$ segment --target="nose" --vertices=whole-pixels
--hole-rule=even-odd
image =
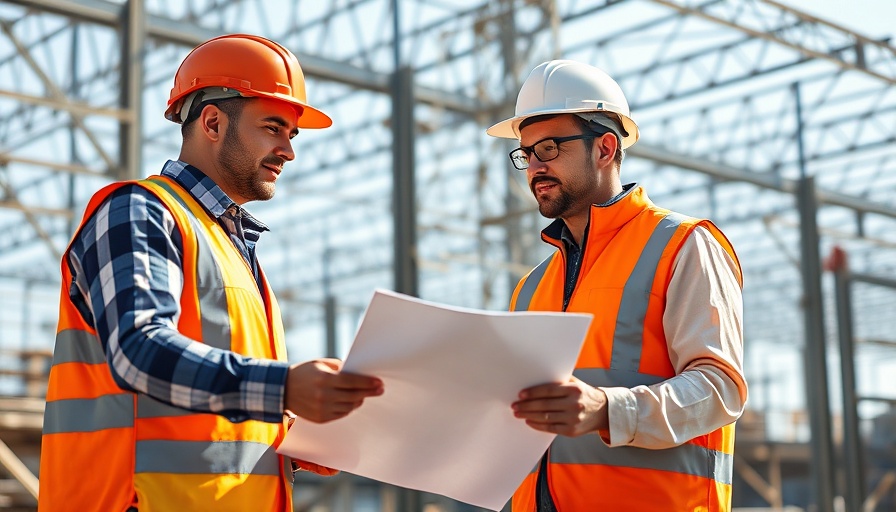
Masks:
[[[547,167],[546,163],[539,160],[534,153],[530,154],[528,159],[529,165],[526,170],[527,176],[531,181],[531,178],[538,174],[542,174],[546,171]]]
[[[293,148],[291,139],[287,139],[284,145],[278,146],[275,151],[275,153],[278,157],[282,158],[286,161],[292,161],[295,157],[295,153]]]

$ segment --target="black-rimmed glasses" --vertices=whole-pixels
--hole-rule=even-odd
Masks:
[[[510,152],[509,156],[515,168],[522,171],[529,167],[529,160],[533,152],[539,161],[546,162],[554,159],[559,156],[559,145],[564,142],[575,140],[595,139],[598,135],[594,134],[581,134],[577,135],[564,137],[552,137],[543,139],[530,146],[522,146]]]

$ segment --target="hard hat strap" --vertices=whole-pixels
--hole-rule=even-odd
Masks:
[[[612,115],[600,112],[585,112],[581,113],[576,113],[577,116],[588,122],[590,129],[599,134],[612,133],[617,137],[618,147],[617,151],[620,153],[620,163],[625,156],[625,152],[622,148],[623,135],[628,136],[628,134],[619,121]]]
[[[198,106],[214,101],[233,98],[243,96],[240,92],[234,89],[226,87],[207,87],[196,91],[190,94],[185,98],[180,110],[180,118],[185,125],[191,118],[195,112],[199,110]]]
[[[590,125],[598,125],[591,128],[597,132],[606,132],[605,130],[607,130],[613,133],[621,143],[623,136],[627,136],[628,134],[618,120],[603,112],[581,112],[575,114],[586,121],[588,121]],[[606,129],[602,131],[599,127]]]

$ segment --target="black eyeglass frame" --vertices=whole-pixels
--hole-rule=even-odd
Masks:
[[[510,160],[515,168],[520,171],[525,171],[529,166],[529,159],[533,153],[539,161],[544,162],[550,161],[557,158],[560,154],[559,149],[560,144],[568,141],[594,139],[603,135],[602,134],[581,134],[564,137],[550,137],[542,139],[529,146],[520,146],[509,153]],[[552,141],[557,146],[556,154],[548,157],[542,157],[535,148],[546,141]],[[516,154],[524,158],[525,166],[521,168],[514,156]],[[524,160],[521,157],[520,161]]]

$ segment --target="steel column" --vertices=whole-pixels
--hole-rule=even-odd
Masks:
[[[861,511],[865,493],[864,480],[864,468],[862,446],[859,430],[858,403],[856,388],[851,288],[848,265],[845,254],[841,248],[834,248],[830,260],[835,282],[835,292],[840,358],[843,416],[843,448],[844,458],[843,473],[845,484],[845,497],[846,510]]]
[[[392,77],[392,97],[393,103],[391,125],[393,137],[392,151],[393,155],[393,197],[394,235],[394,285],[397,292],[416,296],[418,292],[418,282],[416,236],[416,215],[415,200],[416,194],[414,136],[415,128],[413,86],[413,73],[410,67],[403,67],[395,72]]]
[[[324,300],[324,310],[326,334],[326,357],[333,358],[337,358],[337,339],[336,332],[337,328],[336,323],[337,318],[336,311],[336,300],[334,296],[328,294]]]
[[[804,316],[804,355],[807,404],[809,410],[812,454],[812,468],[814,491],[813,495],[817,505],[816,512],[833,512],[834,489],[832,437],[827,374],[826,341],[821,277],[822,269],[819,251],[819,238],[817,220],[817,197],[814,178],[807,173],[803,136],[803,125],[799,83],[794,83],[793,88],[796,113],[796,137],[800,174],[796,196],[800,219],[800,239]]]
[[[807,399],[810,421],[812,455],[813,495],[818,512],[833,512],[834,487],[831,425],[827,378],[827,368],[824,317],[821,282],[821,268],[816,216],[817,212],[814,178],[810,176],[799,180],[797,199],[800,215],[801,269],[802,273],[805,335],[804,359]]]
[[[121,15],[121,56],[120,73],[121,77],[120,106],[131,113],[129,119],[120,124],[119,146],[120,150],[120,179],[138,179],[142,177],[142,139],[140,113],[142,108],[143,68],[144,63],[143,54],[145,38],[145,16],[143,0],[128,0],[123,7]]]
[[[416,230],[416,205],[415,162],[414,139],[415,133],[413,75],[412,68],[404,66],[396,70],[391,79],[392,101],[392,115],[391,124],[393,139],[392,145],[393,163],[393,198],[394,289],[398,292],[414,296],[418,295],[418,276]],[[419,512],[422,508],[422,497],[420,492],[408,489],[397,489],[397,512]]]

